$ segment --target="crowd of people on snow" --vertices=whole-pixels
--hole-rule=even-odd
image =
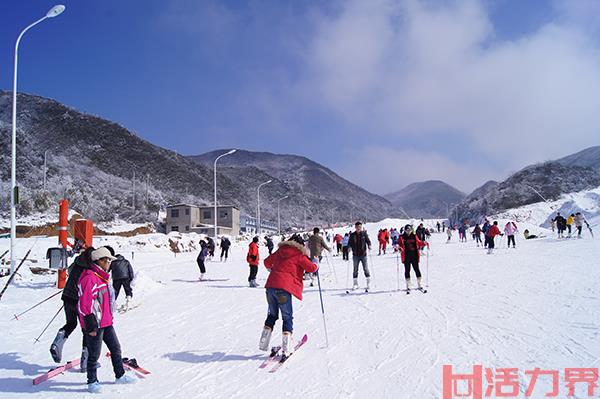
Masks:
[[[132,383],[136,380],[124,370],[121,348],[113,323],[116,300],[122,288],[126,296],[124,310],[130,306],[133,295],[132,284],[134,272],[130,262],[107,245],[96,249],[89,247],[80,253],[69,268],[68,277],[62,296],[66,324],[59,329],[50,349],[52,358],[57,363],[61,362],[63,346],[79,322],[83,333],[81,363],[81,370],[87,373],[88,391],[100,393],[101,389],[97,376],[98,361],[103,343],[108,347],[117,383]],[[352,252],[352,290],[359,288],[359,274],[361,267],[365,280],[365,291],[370,290],[371,278],[369,260],[372,242],[361,221],[355,223],[353,231],[323,236],[319,228],[315,226],[311,235],[295,233],[286,239],[283,235],[276,249],[272,236],[264,236],[264,244],[269,254],[263,263],[269,273],[265,284],[267,304],[267,313],[258,348],[268,351],[273,330],[281,312],[282,322],[282,354],[284,361],[293,351],[293,314],[292,297],[302,300],[304,280],[310,280],[311,287],[319,277],[318,270],[324,251],[340,253],[344,261],[349,261]],[[414,229],[410,223],[400,228],[381,229],[377,232],[378,256],[386,255],[390,244],[394,253],[398,255],[403,265],[407,294],[411,289],[411,270],[416,277],[417,289],[423,290],[420,260],[424,248],[429,248],[430,235],[435,231],[447,234],[447,242],[451,241],[454,231],[458,231],[459,241],[466,242],[469,233],[475,243],[492,253],[496,245],[496,236],[507,236],[507,247],[516,248],[516,234],[520,231],[515,221],[508,221],[501,230],[498,221],[484,220],[483,224],[470,225],[467,219],[458,226],[437,221],[434,228],[426,228],[422,222]],[[565,219],[558,211],[551,223],[559,238],[570,237],[577,230],[577,237],[581,238],[584,224],[593,232],[581,212],[572,213]],[[249,244],[246,259],[249,267],[248,286],[254,288],[259,287],[257,280],[260,265],[259,236],[254,236]],[[217,245],[211,237],[199,241],[200,249],[197,260],[201,280],[205,280],[207,259],[213,259]],[[223,235],[220,240],[220,262],[228,260],[231,241]],[[522,234],[526,240],[539,238],[526,229]]]

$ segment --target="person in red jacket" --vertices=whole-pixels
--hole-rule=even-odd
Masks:
[[[421,279],[421,273],[419,268],[420,254],[420,250],[429,244],[423,241],[415,234],[411,225],[405,225],[404,232],[399,238],[398,245],[401,256],[401,260],[405,268],[405,275],[406,287],[407,293],[410,289],[410,281],[411,283],[410,275],[411,265],[415,272],[417,279],[418,289],[422,290]]]
[[[382,251],[385,256],[387,244],[387,240],[389,240],[389,235],[388,235],[386,230],[381,229],[378,234],[379,250],[378,255],[381,255]],[[387,235],[387,239],[386,241],[386,237]]]
[[[257,287],[259,286],[256,280],[258,269],[259,262],[260,258],[258,245],[259,239],[258,237],[254,237],[252,241],[249,245],[249,250],[247,256],[247,261],[249,265],[250,271],[249,278],[248,276],[249,287]]]
[[[488,250],[488,254],[491,254],[495,246],[495,242],[494,240],[497,235],[503,236],[498,227],[498,222],[494,221],[492,226],[491,226],[487,232],[485,237],[487,245]]]
[[[282,347],[283,357],[289,356],[293,351],[292,335],[293,331],[293,318],[292,295],[302,301],[303,281],[304,273],[315,273],[319,267],[308,259],[308,251],[304,246],[304,240],[298,235],[294,234],[289,240],[279,243],[277,251],[265,259],[264,266],[271,271],[265,285],[268,305],[268,311],[259,343],[259,349],[265,351],[269,350],[269,343],[275,323],[281,310],[283,324]]]

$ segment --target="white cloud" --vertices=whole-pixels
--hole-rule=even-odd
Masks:
[[[419,134],[434,140],[468,139],[477,151],[505,164],[504,172],[541,160],[560,156],[598,143],[598,127],[600,123],[600,54],[593,40],[583,31],[560,21],[542,26],[532,34],[509,42],[495,39],[493,25],[482,3],[474,0],[456,1],[451,4],[435,5],[416,0],[396,1],[352,1],[345,3],[341,13],[322,19],[308,55],[309,72],[305,84],[313,88],[322,102],[357,132],[389,137]]]

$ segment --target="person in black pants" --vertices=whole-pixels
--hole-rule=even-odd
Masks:
[[[205,260],[206,258],[209,254],[209,249],[207,243],[203,240],[200,241],[201,250],[197,258],[197,263],[199,267],[200,271],[200,275],[199,279],[203,281],[206,271],[205,264]]]
[[[91,265],[91,260],[90,255],[94,248],[88,248],[76,257],[74,261],[68,269],[68,277],[61,298],[63,303],[66,320],[65,325],[60,328],[50,348],[50,352],[53,359],[56,363],[61,363],[62,359],[62,352],[64,344],[70,335],[78,325],[78,312],[77,305],[79,296],[77,285],[79,278],[84,270],[89,269]],[[82,360],[87,360],[87,352],[85,348],[85,336],[84,334],[82,345]],[[85,371],[86,362],[82,361],[81,365],[82,371]]]
[[[399,239],[398,244],[405,269],[406,288],[407,292],[410,290],[410,281],[411,283],[410,275],[411,265],[415,272],[417,279],[418,288],[422,290],[421,279],[421,274],[419,266],[420,256],[420,249],[428,245],[424,242],[414,233],[411,225],[405,225],[404,232]]]
[[[121,255],[119,254],[113,262],[112,260],[109,271],[112,273],[113,286],[115,291],[115,301],[118,297],[122,286],[123,287],[127,298],[128,303],[131,299],[133,294],[131,286],[131,283],[134,278],[134,272],[130,262]]]
[[[225,237],[222,237],[221,242],[221,251],[220,260],[223,261],[223,257],[225,258],[225,262],[227,260],[228,256],[228,252],[231,245],[231,243],[229,239]]]

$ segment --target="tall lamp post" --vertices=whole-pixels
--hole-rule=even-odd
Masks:
[[[17,82],[18,60],[18,48],[22,37],[28,30],[46,19],[55,17],[61,14],[65,9],[65,5],[56,5],[49,10],[46,15],[28,26],[20,33],[16,41],[15,47],[14,62],[13,94],[12,109],[12,140],[11,151],[12,157],[11,180],[11,222],[10,245],[10,273],[12,274],[15,269],[15,259],[14,246],[16,239],[16,205],[17,197],[16,174],[16,124],[17,102]]]
[[[261,235],[261,227],[260,208],[260,191],[261,187],[272,182],[272,179],[268,181],[263,183],[258,186],[257,191],[257,235]]]
[[[217,196],[217,161],[221,158],[225,156],[230,155],[236,152],[236,148],[228,152],[217,157],[214,162],[214,218],[214,241],[216,246],[217,240],[218,231],[217,228]]]
[[[277,208],[278,226],[278,235],[281,235],[281,231],[280,214],[280,202],[283,200],[288,198],[289,196],[287,196],[287,195],[283,197],[278,199],[277,202]]]

